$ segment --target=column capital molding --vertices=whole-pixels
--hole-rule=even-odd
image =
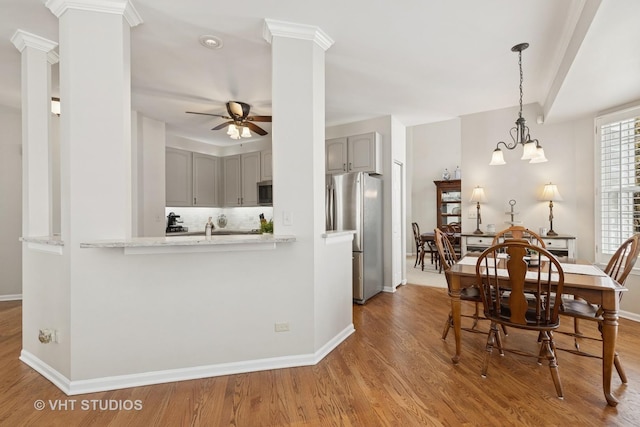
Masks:
[[[282,37],[313,41],[325,51],[334,44],[334,40],[318,27],[309,25],[293,23],[269,19],[265,19],[265,23],[263,29],[263,37],[268,43],[272,43],[273,37]]]
[[[47,57],[48,63],[51,65],[57,64],[59,61],[59,56],[57,52],[53,51],[49,51]]]
[[[17,49],[21,52],[27,47],[35,48],[44,52],[50,52],[58,46],[58,43],[47,39],[37,35],[18,29],[11,38],[11,41]]]
[[[137,26],[143,22],[137,11],[129,0],[119,0],[115,1],[109,0],[47,0],[45,5],[58,19],[69,9],[116,14],[123,15],[131,27]]]

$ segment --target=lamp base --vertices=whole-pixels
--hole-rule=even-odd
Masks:
[[[552,229],[548,231],[546,235],[549,236],[558,236],[558,233],[557,233],[553,230]]]
[[[473,233],[474,234],[484,234],[480,229],[476,229]]]

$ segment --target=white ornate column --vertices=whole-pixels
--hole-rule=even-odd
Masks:
[[[54,50],[58,44],[52,41],[18,29],[10,40],[21,53],[22,119],[22,172],[23,198],[22,205],[23,219],[22,236],[49,236],[51,232],[51,185],[49,137],[50,107],[51,65],[57,63],[58,57]]]
[[[61,220],[62,238],[75,249],[78,242],[97,239],[131,237],[132,220],[131,193],[131,137],[130,28],[143,22],[128,0],[49,0],[45,4],[59,20],[60,94],[62,112],[60,120],[61,177]]]
[[[324,52],[333,44],[333,40],[318,27],[266,19],[263,36],[272,46],[272,98],[273,134],[272,141],[274,181],[274,228],[276,233],[312,236],[317,239],[325,230],[324,207],[325,159],[325,71]]]

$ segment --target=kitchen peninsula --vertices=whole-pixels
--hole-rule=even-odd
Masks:
[[[71,1],[58,8],[48,4],[59,19],[59,42],[48,42],[40,36],[19,32],[17,46],[29,61],[23,61],[23,98],[46,100],[54,48],[58,45],[65,67],[60,67],[61,99],[65,100],[64,115],[51,118],[45,102],[31,102],[23,109],[24,191],[22,242],[23,311],[21,360],[70,395],[228,374],[315,364],[354,332],[352,313],[351,235],[325,233],[324,208],[324,73],[324,53],[329,37],[299,38],[290,35],[309,31],[294,25],[285,32],[277,25],[278,48],[273,50],[273,63],[286,66],[272,69],[274,127],[280,130],[273,142],[273,182],[278,183],[273,202],[274,235],[179,236],[165,237],[165,149],[167,138],[164,125],[131,110],[130,59],[130,28],[143,22],[127,1],[121,3],[127,15]],[[50,134],[60,145],[54,156],[59,159],[59,236],[53,236],[52,217],[49,135],[49,121],[59,122],[59,131]],[[208,206],[206,211],[196,211],[191,231],[199,231],[213,213]],[[41,330],[55,331],[48,343],[39,340]],[[259,213],[240,212],[239,219],[258,220]],[[236,229],[256,228],[231,221],[225,227]],[[300,119],[284,125],[287,116]]]

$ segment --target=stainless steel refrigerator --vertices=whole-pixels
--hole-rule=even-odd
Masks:
[[[355,230],[353,242],[353,298],[356,303],[363,304],[371,297],[382,291],[383,287],[383,221],[382,178],[362,172],[327,176],[326,208],[327,230]]]

